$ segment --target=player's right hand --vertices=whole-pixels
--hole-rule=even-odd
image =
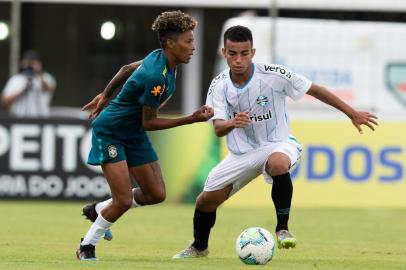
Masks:
[[[249,114],[246,110],[245,112],[240,112],[236,113],[236,114],[232,121],[233,121],[233,124],[234,128],[244,128],[248,127],[251,122],[249,118]]]
[[[90,102],[82,107],[82,111],[84,111],[88,110],[89,112],[89,119],[93,119],[96,118],[106,105],[108,101],[108,100],[103,93],[100,93]]]
[[[206,105],[205,105],[203,106],[202,106],[196,111],[192,114],[193,121],[196,122],[203,122],[208,120],[213,117],[214,113],[213,108],[210,107]]]

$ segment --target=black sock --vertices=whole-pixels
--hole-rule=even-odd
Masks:
[[[277,217],[277,222],[276,231],[283,230],[281,229],[288,230],[288,225],[289,215],[291,204],[293,189],[292,181],[291,180],[290,173],[286,173],[281,175],[276,176],[272,176],[273,180],[272,193],[272,199],[274,203],[276,211]]]
[[[216,218],[216,211],[215,211],[208,213],[202,212],[196,208],[194,214],[193,222],[194,234],[194,239],[195,239],[192,245],[197,249],[200,250],[205,250],[208,246],[208,242],[211,228],[214,226]]]

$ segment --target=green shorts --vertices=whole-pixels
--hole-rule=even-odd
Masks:
[[[87,163],[93,165],[101,165],[105,163],[114,163],[119,161],[126,160],[129,167],[139,166],[157,161],[158,159],[157,155],[150,142],[147,136],[132,141],[115,139],[116,138],[110,138],[99,133],[96,133],[93,129],[92,136],[92,147],[89,154]]]

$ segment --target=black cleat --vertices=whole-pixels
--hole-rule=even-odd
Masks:
[[[90,244],[86,245],[82,245],[80,244],[76,252],[77,259],[82,260],[88,261],[92,261],[97,260],[95,253],[95,246],[94,246]],[[82,243],[83,239],[83,237],[81,240]]]
[[[97,202],[96,202],[89,204],[85,205],[82,209],[82,215],[86,217],[85,218],[91,221],[91,222],[95,222],[96,218],[97,220],[98,215],[96,211],[96,206]],[[105,240],[110,241],[113,239],[113,235],[111,230],[109,228],[105,233],[104,238]]]
[[[97,203],[98,202],[96,202],[89,204],[85,205],[82,209],[82,215],[86,217],[86,219],[90,220],[91,222],[95,222],[96,218],[97,220],[98,215],[95,208]]]

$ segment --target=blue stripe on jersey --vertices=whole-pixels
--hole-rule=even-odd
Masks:
[[[235,138],[235,132],[237,131],[233,130],[231,131],[231,135],[228,135],[229,140],[227,140],[229,148],[230,149],[234,149],[234,147],[232,147],[231,138],[233,139],[234,144],[236,147],[238,151],[238,154],[242,154],[242,152],[238,146],[237,141]]]
[[[239,154],[243,153],[242,152],[239,147],[235,138],[235,133],[234,135],[235,130],[232,130],[230,135],[230,133],[229,132],[227,143],[229,147],[229,149],[234,149],[234,147],[232,147],[231,139],[235,140],[234,141],[234,144],[237,149]],[[226,88],[224,92],[224,94],[225,100],[228,105],[229,108],[233,108],[231,104],[228,101],[227,97],[228,87],[228,86],[226,82]],[[232,113],[227,110],[230,115]]]
[[[230,118],[229,115],[230,117],[230,112],[227,105],[227,100],[226,95],[224,90],[223,93],[225,102],[223,102],[225,108],[225,112],[227,113],[228,118]],[[227,89],[228,85],[227,86],[227,82],[225,79],[224,82],[223,82],[226,89]]]
[[[258,148],[259,144],[257,140],[256,140],[254,127],[253,123],[251,123],[252,135],[253,138],[254,148]],[[249,112],[250,112],[252,107],[250,103],[250,94],[249,96],[250,91],[248,90],[250,90],[248,87],[247,92],[248,100]],[[253,146],[251,143],[249,144],[252,146]]]
[[[225,84],[226,88],[224,92],[224,98],[227,105],[226,104],[226,108],[228,106],[230,108],[232,108],[232,106],[229,102],[227,98],[228,87],[227,83],[226,86]]]
[[[274,89],[271,87],[270,87],[272,95],[273,109],[274,109],[273,113],[275,116],[275,122],[276,122],[274,130],[275,136],[276,139],[277,137],[277,136],[276,132],[278,128],[278,119],[276,113],[277,107],[276,109],[275,102]]]
[[[269,140],[268,124],[268,121],[265,121],[265,125],[267,134],[267,140]],[[263,95],[262,86],[262,80],[259,80],[260,86],[260,93],[261,97]],[[265,114],[265,106],[262,107],[263,111],[263,114]]]
[[[285,118],[286,125],[288,128],[289,133],[290,131],[290,126],[287,114],[287,110],[285,109],[285,116],[284,114]],[[283,99],[283,106],[286,108],[286,99]]]
[[[255,145],[252,145],[249,139],[249,137],[247,129],[248,128],[244,128],[243,131],[246,136],[246,140],[247,144],[248,144],[254,149],[255,149]],[[241,105],[240,101],[240,93],[237,93],[237,101],[238,107],[240,112],[242,112]],[[248,93],[248,90],[250,89],[248,89],[242,93],[241,94],[242,95],[244,95],[244,93]],[[250,112],[250,107],[248,104],[248,112]],[[248,103],[249,105],[249,100],[248,98]]]

